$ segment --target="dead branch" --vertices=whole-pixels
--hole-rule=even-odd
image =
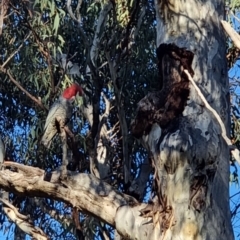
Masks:
[[[41,101],[32,95],[25,89],[23,88],[19,82],[14,79],[10,72],[10,70],[7,70],[4,68],[9,61],[18,53],[23,46],[25,41],[30,37],[31,33],[30,31],[28,35],[27,35],[22,43],[8,58],[0,67],[0,71],[7,74],[8,75],[10,80],[21,90],[32,100],[39,106],[43,109],[47,111],[46,107],[43,105]]]
[[[223,20],[221,20],[222,25],[224,29],[235,45],[239,50],[240,48],[240,37],[238,33],[233,29],[229,23]]]
[[[24,232],[34,238],[40,240],[45,240],[49,239],[45,233],[38,227],[34,226],[30,219],[26,216],[18,212],[17,208],[16,208],[9,202],[8,201],[1,198],[0,197],[0,201],[5,205],[3,208],[4,211],[9,218]]]

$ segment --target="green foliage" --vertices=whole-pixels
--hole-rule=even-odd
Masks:
[[[240,1],[238,0],[231,0],[230,3],[227,4],[229,4],[231,8],[235,10],[235,9],[239,9],[240,5]]]
[[[61,163],[60,139],[56,137],[49,152],[39,144],[48,109],[65,87],[74,82],[80,83],[89,94],[89,103],[99,102],[99,115],[106,111],[100,93],[103,92],[111,102],[112,106],[107,122],[109,130],[119,122],[118,103],[122,106],[125,113],[128,129],[136,107],[137,102],[150,90],[157,89],[157,72],[155,50],[155,27],[154,23],[155,15],[153,1],[118,1],[113,5],[106,18],[106,23],[99,32],[101,36],[95,61],[95,65],[91,65],[90,53],[101,12],[108,2],[98,1],[83,1],[80,9],[77,1],[71,1],[72,13],[75,19],[69,14],[64,1],[50,0],[20,1],[10,0],[0,43],[0,65],[5,67],[0,71],[0,113],[0,134],[4,137],[7,148],[7,157],[11,160],[25,164],[39,167],[48,171],[56,169]],[[66,219],[72,210],[63,207],[60,203],[46,199],[41,203],[34,203],[26,197],[22,198],[12,195],[15,202],[21,206],[20,211],[30,215],[52,239],[76,239],[76,233],[72,226],[47,213],[52,209],[58,210]],[[89,125],[77,108],[73,118],[72,127],[79,148],[79,152],[84,155],[83,167],[82,171],[89,172],[88,143],[86,139],[89,135]],[[115,140],[117,139],[113,148],[113,152],[108,154],[113,158],[111,163],[112,175],[112,184],[119,189],[123,187],[122,163],[122,154],[121,131],[117,131]],[[128,135],[129,147],[129,156],[133,158],[132,169],[132,177],[135,177],[141,165],[141,158],[135,158],[136,148],[134,139]],[[92,236],[98,234],[97,229],[102,228],[98,221],[91,229],[87,217],[83,215],[81,219],[86,228],[86,232],[91,232]],[[117,72],[117,82],[114,83],[107,61],[106,52],[115,63],[115,68]],[[130,33],[137,30],[136,36],[130,48],[126,47],[130,40]],[[139,20],[142,8],[146,6],[146,12],[141,21]],[[116,92],[120,92],[120,102],[116,100]],[[55,223],[59,231],[52,231]],[[86,70],[90,68],[90,75]],[[31,99],[29,95],[33,96],[35,100]],[[139,154],[146,154],[143,150]],[[31,207],[27,208],[27,201]],[[44,204],[49,207],[43,209]],[[51,220],[52,224],[46,224]],[[78,23],[76,19],[80,19]]]

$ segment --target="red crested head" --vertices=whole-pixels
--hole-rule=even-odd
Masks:
[[[73,84],[69,87],[64,90],[62,94],[62,97],[66,99],[71,99],[77,95],[78,92],[81,97],[83,94],[83,90],[79,85],[74,83],[75,84]]]

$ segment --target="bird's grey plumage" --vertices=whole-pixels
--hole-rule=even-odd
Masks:
[[[4,161],[5,155],[5,147],[3,142],[0,136],[0,163],[1,165]]]
[[[44,130],[44,134],[41,141],[44,146],[48,148],[50,147],[51,142],[53,138],[59,130],[59,127],[64,127],[71,117],[72,109],[72,101],[65,99],[61,96],[60,97],[55,103],[54,103],[50,109],[45,123]],[[57,121],[57,119],[60,119],[60,122]]]
[[[81,87],[78,84],[74,83],[69,87],[64,90],[62,94],[59,98],[51,107],[48,114],[45,124],[44,129],[44,133],[41,140],[42,144],[46,147],[49,148],[52,140],[54,136],[55,136],[57,132],[60,132],[60,129],[64,127],[71,117],[73,107],[72,104],[74,101],[77,94],[81,95],[82,96],[83,95],[83,91]]]

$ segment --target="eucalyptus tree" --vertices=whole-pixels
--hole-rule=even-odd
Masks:
[[[1,198],[4,213],[2,223],[6,221],[5,214],[10,220],[3,225],[10,230],[12,220],[16,224],[15,233],[17,238],[20,234],[19,229],[37,239],[77,239],[111,238],[151,239],[233,239],[228,198],[229,164],[229,149],[236,156],[237,149],[229,143],[227,135],[229,128],[229,110],[227,65],[225,57],[225,37],[221,24],[224,14],[224,1],[153,1],[136,0],[98,1],[49,1],[45,0],[25,1],[6,0],[1,2],[1,58],[0,62],[1,80],[1,135],[5,140],[7,158],[1,170],[0,183],[3,193],[9,193],[7,198]],[[68,172],[63,175],[61,171],[62,156],[61,141],[57,135],[49,150],[40,143],[48,108],[66,87],[74,82],[83,86],[84,96],[78,99],[69,127],[64,128],[68,137]]]

